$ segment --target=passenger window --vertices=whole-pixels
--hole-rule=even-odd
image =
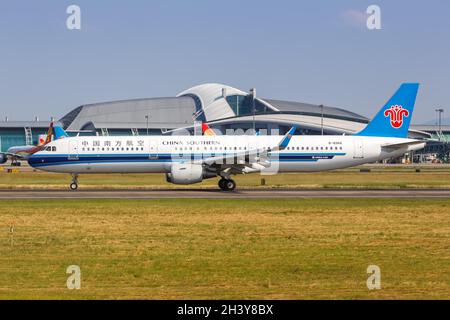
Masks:
[[[54,145],[52,148],[53,153],[54,152],[56,152],[56,147]]]

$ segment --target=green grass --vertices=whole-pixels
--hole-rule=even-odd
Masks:
[[[450,170],[436,169],[416,172],[412,169],[406,170],[380,170],[375,169],[371,172],[364,173],[354,169],[348,170],[314,173],[289,173],[266,176],[262,176],[258,174],[242,175],[234,177],[239,188],[365,188],[391,188],[395,189],[410,188],[450,188]],[[200,184],[189,186],[177,186],[166,182],[164,174],[96,174],[92,175],[80,175],[79,182],[81,189],[103,189],[107,188],[120,189],[193,188],[217,188],[217,179],[209,179]],[[67,189],[71,179],[69,174],[57,174],[38,172],[24,172],[20,173],[0,173],[0,189]],[[266,185],[261,187],[261,179],[265,179]]]
[[[108,298],[145,299],[200,299],[204,298],[259,299],[289,299],[318,298],[369,299],[408,298],[419,299],[450,299],[450,200],[316,199],[312,200],[154,200],[58,200],[0,201],[0,299],[76,299]],[[72,264],[81,266],[82,290],[67,290],[65,269]],[[366,288],[367,267],[373,264],[380,266],[382,274],[382,290],[370,291]],[[11,241],[10,224],[16,226],[12,246]]]

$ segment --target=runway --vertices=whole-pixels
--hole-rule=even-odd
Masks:
[[[387,198],[450,198],[450,190],[440,189],[387,190],[325,189],[243,189],[232,192],[225,192],[214,189],[161,189],[157,190],[81,190],[75,191],[53,190],[0,190],[0,200],[23,199],[192,199],[289,199],[302,198],[306,199],[311,198]]]

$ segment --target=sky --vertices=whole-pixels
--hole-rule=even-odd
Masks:
[[[255,86],[259,97],[321,104],[344,108],[371,118],[403,82],[420,82],[421,86],[413,119],[414,123],[434,121],[437,107],[445,109],[443,117],[450,117],[450,1],[446,0],[370,0],[275,1],[257,0],[141,0],[120,1],[110,0],[66,0],[14,1],[0,0],[0,119],[23,120],[59,118],[77,106],[90,103],[126,99],[173,96],[194,85],[211,82],[223,83],[247,91]],[[74,4],[81,8],[81,30],[70,30],[66,27],[67,7]],[[373,3],[381,8],[381,30],[368,30],[366,8]]]

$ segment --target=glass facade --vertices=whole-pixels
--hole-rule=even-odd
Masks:
[[[253,115],[253,98],[249,95],[247,96],[237,95],[226,96],[226,100],[236,115],[237,116],[244,116]],[[267,108],[268,107],[259,101],[260,100],[255,99],[254,102],[255,114],[259,114],[266,113],[271,110]]]

